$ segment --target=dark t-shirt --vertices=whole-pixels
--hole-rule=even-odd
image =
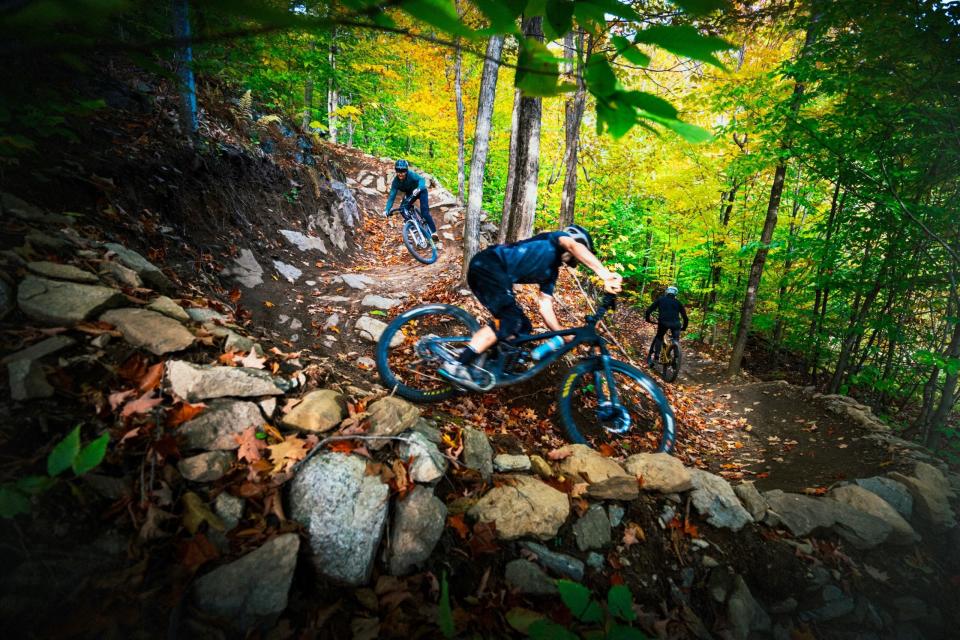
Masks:
[[[663,295],[651,304],[645,312],[645,318],[649,321],[653,312],[658,310],[658,323],[668,326],[685,328],[688,322],[688,318],[683,304],[678,301],[675,296]]]
[[[549,295],[553,294],[561,263],[560,257],[564,250],[559,244],[559,238],[570,235],[563,231],[536,234],[530,238],[514,243],[499,245],[491,249],[501,260],[512,283],[517,284],[538,284],[542,293]]]

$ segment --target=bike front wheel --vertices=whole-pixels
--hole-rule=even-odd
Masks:
[[[437,260],[438,255],[438,251],[430,233],[425,226],[415,219],[408,219],[404,224],[402,230],[402,237],[404,244],[413,257],[420,262],[424,264],[431,264]]]
[[[666,348],[666,352],[662,366],[662,378],[667,382],[674,382],[677,378],[680,371],[682,360],[682,352],[678,342],[672,341]]]
[[[458,353],[469,341],[472,335],[480,326],[477,320],[466,311],[456,306],[443,304],[433,304],[413,308],[399,315],[386,328],[378,341],[376,355],[378,372],[384,386],[406,399],[419,402],[433,402],[447,399],[458,391],[450,382],[439,375],[438,369],[444,362],[455,358]]]
[[[671,453],[675,442],[675,418],[666,396],[651,378],[629,364],[615,360],[609,360],[610,376],[608,380],[601,359],[592,359],[578,364],[567,373],[561,386],[558,407],[560,421],[570,442],[581,444],[603,443],[627,425],[632,432],[641,434],[645,450]],[[615,391],[618,402],[611,408],[610,399]]]

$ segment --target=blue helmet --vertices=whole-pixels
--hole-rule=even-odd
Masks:
[[[400,171],[405,171],[409,169],[409,164],[407,160],[403,159],[398,159],[395,164],[395,170],[399,172]]]
[[[673,295],[675,296],[678,292],[678,288],[675,286],[668,286],[666,289],[665,293],[668,295]]]

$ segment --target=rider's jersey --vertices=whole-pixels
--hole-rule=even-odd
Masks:
[[[542,293],[549,295],[553,294],[561,263],[560,257],[565,250],[559,245],[559,238],[570,235],[562,231],[540,233],[530,238],[513,243],[494,246],[490,250],[502,261],[505,273],[513,284],[538,284]]]
[[[678,301],[675,296],[667,295],[663,295],[651,304],[647,309],[645,313],[645,317],[647,321],[651,321],[651,314],[658,309],[658,323],[664,325],[672,327],[680,327],[682,317],[682,325],[681,329],[685,330],[688,324],[688,318],[683,304]]]
[[[425,179],[409,169],[405,178],[401,181],[397,175],[393,179],[385,210],[389,212],[392,207],[399,190],[409,195],[415,189],[419,188],[423,190],[427,189]]]

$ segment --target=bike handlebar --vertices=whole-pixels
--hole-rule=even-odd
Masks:
[[[600,305],[596,310],[595,314],[586,317],[587,321],[594,323],[599,322],[609,310],[614,310],[616,307],[617,294],[605,293],[603,297]]]

